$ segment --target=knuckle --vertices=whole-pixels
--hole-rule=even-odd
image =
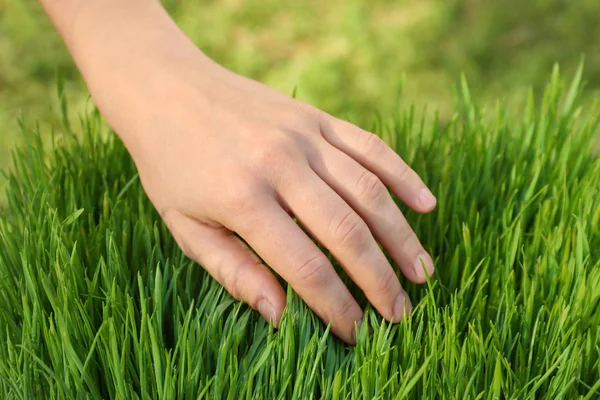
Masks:
[[[316,285],[322,285],[326,283],[327,279],[329,263],[325,256],[322,254],[312,254],[300,263],[295,270],[295,274],[301,283],[309,286]]]
[[[280,131],[276,131],[269,135],[268,139],[264,139],[257,142],[251,152],[250,156],[254,164],[260,167],[267,168],[270,170],[280,168],[289,164],[290,160],[297,158],[300,149],[294,138]]]
[[[349,298],[342,303],[341,304],[334,314],[339,320],[344,321],[351,320],[353,321],[357,319],[357,310],[358,306],[354,299],[350,295]]]
[[[221,279],[222,284],[226,289],[235,299],[240,300],[242,295],[240,284],[240,274],[236,270],[232,270],[227,273],[221,273],[222,281]]]
[[[293,104],[290,112],[282,113],[282,119],[284,122],[281,126],[282,128],[301,129],[305,129],[310,132],[317,130],[319,126],[320,120],[319,114],[314,112],[312,109],[305,104],[300,102],[297,102]]]
[[[256,257],[252,257],[246,260],[243,260],[233,265],[227,265],[225,260],[221,260],[221,261],[215,270],[217,280],[236,300],[253,301],[248,296],[254,297],[254,294],[249,292],[247,284],[248,271],[256,271],[258,267],[262,268],[264,267],[261,261]]]
[[[361,175],[358,180],[356,185],[358,194],[360,199],[369,204],[375,202],[383,197],[387,192],[384,185],[376,175],[366,169]]]
[[[257,208],[257,199],[261,190],[256,183],[251,183],[247,180],[239,179],[234,179],[222,187],[224,191],[221,202],[222,206],[226,209],[227,214],[238,216],[252,214]]]
[[[407,182],[411,179],[411,175],[415,173],[413,171],[406,163],[402,162],[401,161],[401,165],[400,165],[396,174],[398,180],[403,182]]]
[[[334,239],[340,246],[345,247],[363,249],[367,242],[368,237],[367,235],[368,229],[362,219],[355,212],[350,212],[344,216],[338,221],[333,221],[330,229],[333,234]]]
[[[395,285],[395,283],[398,279],[392,268],[387,268],[383,274],[381,274],[373,288],[369,292],[373,295],[384,295],[392,293]]]
[[[405,227],[407,228],[401,230],[399,243],[403,249],[417,249],[421,247],[420,243],[417,238],[414,232],[409,227]]]
[[[387,145],[385,143],[380,137],[372,133],[364,131],[362,138],[362,145],[366,153],[372,156],[380,155],[383,150],[384,151]]]

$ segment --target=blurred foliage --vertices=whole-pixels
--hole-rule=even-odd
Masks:
[[[264,82],[286,93],[291,93],[297,85],[299,98],[338,116],[351,116],[357,123],[366,124],[375,113],[388,114],[397,107],[401,87],[404,101],[414,102],[420,107],[427,104],[429,110],[439,109],[443,117],[453,110],[454,87],[461,72],[465,72],[476,96],[482,103],[491,102],[498,97],[513,97],[531,85],[538,89],[547,79],[553,64],[557,61],[568,74],[574,70],[582,54],[586,55],[586,79],[590,87],[600,87],[600,53],[595,42],[600,35],[600,2],[596,0],[489,0],[485,1],[471,0],[309,0],[285,2],[275,0],[165,0],[165,5],[181,27],[203,51],[220,63],[237,72]],[[16,119],[22,110],[28,120],[48,124],[56,107],[55,78],[57,71],[65,76],[67,94],[75,110],[81,110],[89,99],[85,86],[61,41],[35,0],[0,0],[0,168],[8,166],[10,148],[19,140]]]
[[[516,89],[520,90],[524,85],[531,85],[540,92],[547,79],[549,70],[555,62],[568,71],[575,71],[582,54],[586,59],[586,79],[589,86],[596,88],[600,85],[600,53],[597,43],[600,36],[600,2],[596,0],[531,0],[522,2],[510,0],[451,0],[439,2],[435,13],[412,32],[413,41],[427,51],[419,52],[414,61],[415,65],[436,70],[445,75],[456,76],[463,72],[468,76],[470,85],[480,88],[481,93],[489,97],[502,96]]]

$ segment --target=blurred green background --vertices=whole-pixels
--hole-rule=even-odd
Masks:
[[[428,104],[428,110],[438,110],[447,117],[453,108],[454,88],[461,72],[465,72],[477,100],[490,105],[499,96],[518,109],[520,99],[531,84],[538,91],[546,81],[555,61],[568,74],[573,72],[583,53],[586,57],[585,78],[592,89],[600,86],[600,0],[486,0],[405,0],[303,0],[291,1],[269,0],[171,0],[163,2],[184,31],[212,58],[234,71],[264,82],[286,93],[298,86],[298,97],[340,117],[352,116],[357,123],[364,123],[376,114],[389,115],[398,105],[398,92],[405,75],[402,103],[414,102],[418,107]],[[10,149],[22,139],[16,119],[22,111],[29,124],[39,121],[42,132],[46,132],[56,106],[56,71],[65,76],[67,93],[74,116],[81,112],[89,100],[85,86],[63,45],[35,0],[0,0],[0,169],[10,165]]]

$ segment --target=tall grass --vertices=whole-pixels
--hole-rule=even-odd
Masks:
[[[592,149],[599,122],[598,107],[583,109],[577,104],[581,91],[581,69],[570,86],[564,87],[556,69],[542,99],[528,97],[521,116],[507,115],[500,103],[486,115],[473,104],[465,81],[456,114],[448,124],[424,122],[412,108],[377,123],[375,129],[434,187],[440,205],[432,215],[407,214],[413,227],[436,259],[437,276],[422,287],[403,282],[417,305],[410,319],[396,325],[388,325],[368,306],[355,286],[351,288],[368,309],[355,348],[339,342],[290,289],[287,308],[278,331],[262,321],[257,313],[235,301],[199,267],[184,257],[146,198],[126,150],[114,135],[100,135],[104,129],[97,111],[84,117],[77,134],[54,138],[51,150],[45,150],[38,133],[21,124],[28,144],[16,152],[7,194],[11,213],[0,221],[0,393],[1,399],[145,399],[364,398],[591,399],[600,397],[600,164]]]

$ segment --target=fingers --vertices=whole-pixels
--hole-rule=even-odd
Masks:
[[[278,192],[286,201],[292,212],[322,244],[330,250],[348,274],[360,287],[365,293],[368,299],[387,320],[400,321],[411,308],[410,301],[402,288],[394,271],[373,237],[367,225],[357,213],[317,175],[308,168],[298,180],[299,184],[289,185],[279,188]]]
[[[347,343],[355,343],[354,324],[362,320],[362,311],[324,254],[281,207],[274,198],[261,199],[261,206],[253,208],[253,212],[228,222],[228,227],[239,233],[266,262],[284,278],[325,323],[331,322],[331,331]]]
[[[322,136],[332,145],[347,154],[376,175],[406,204],[417,212],[428,212],[434,209],[436,205],[436,199],[417,174],[379,137],[345,121],[331,117],[326,116],[321,119]]]
[[[173,211],[163,217],[181,248],[190,258],[197,262],[229,292],[236,299],[245,301],[262,315],[265,320],[270,321],[277,327],[286,303],[286,296],[277,279],[252,251],[230,231],[224,228],[211,227]]]
[[[392,198],[384,185],[377,176],[359,164],[349,156],[325,142],[321,150],[321,157],[317,160],[311,160],[311,165],[317,174],[347,202],[364,220],[377,240],[382,244],[407,278],[416,283],[423,283],[434,271],[433,261],[427,253]],[[427,273],[423,269],[422,261],[425,265]]]

